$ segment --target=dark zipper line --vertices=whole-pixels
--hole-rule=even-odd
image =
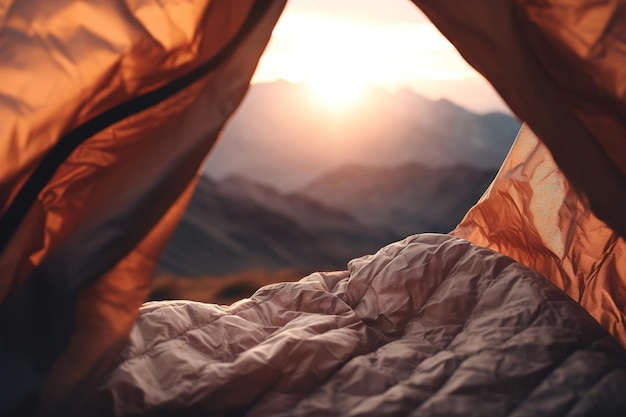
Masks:
[[[207,75],[230,57],[237,47],[254,27],[270,6],[271,2],[264,0],[257,0],[251,8],[241,28],[229,42],[213,57],[190,72],[155,90],[136,97],[120,104],[87,121],[66,134],[58,142],[43,158],[33,173],[24,184],[9,207],[0,218],[0,254],[2,253],[41,191],[48,183],[58,168],[72,153],[75,149],[92,136],[120,121],[162,102]]]

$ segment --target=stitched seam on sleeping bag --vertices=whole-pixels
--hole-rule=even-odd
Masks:
[[[572,357],[575,353],[586,350],[590,350],[591,345],[601,339],[593,339],[584,344],[584,345],[577,348],[573,348],[573,350],[559,362],[552,360],[551,363],[553,365],[552,369],[549,369],[543,377],[535,384],[535,388],[529,391],[507,415],[510,416],[520,408],[528,398],[538,390],[548,377],[550,377],[555,371],[559,370],[564,363]],[[561,415],[566,416],[570,410],[569,408],[566,413]]]
[[[566,409],[564,414],[561,414],[565,417],[569,415],[571,411],[587,397],[592,390],[608,376],[614,372],[620,371],[617,369],[609,369],[604,373],[602,373],[600,377],[592,383],[589,387],[585,387],[584,392],[580,395],[576,395],[575,399],[570,406]],[[582,390],[577,390],[578,394]]]
[[[378,268],[376,273],[368,280],[367,285],[359,296],[358,300],[350,300],[350,306],[354,311],[363,300],[368,291],[372,286],[372,282],[377,279],[380,275],[383,269],[387,268],[391,262],[392,262],[406,250],[413,243],[410,243],[402,248],[401,250],[392,256]],[[350,278],[352,278],[353,274],[350,274]],[[362,271],[361,270],[356,272],[358,273]],[[349,295],[347,299],[350,299]]]
[[[190,331],[196,330],[210,325],[227,316],[234,316],[237,314],[231,314],[227,313],[214,318],[206,323],[186,328],[172,336],[148,346],[144,349],[135,353],[131,357],[130,355],[122,361],[124,362],[129,361],[145,355],[150,351],[156,348],[157,346],[179,338]],[[253,300],[254,304],[246,308],[237,311],[237,313],[245,311],[263,303],[270,300],[264,300],[260,302]],[[165,305],[163,309],[167,308]],[[151,313],[156,311],[151,311]]]
[[[533,325],[539,317],[541,312],[551,308],[550,305],[556,302],[560,303],[567,300],[560,300],[546,300],[538,305],[538,308],[533,313],[531,320],[521,331],[516,333],[501,341],[497,346],[501,347],[513,338],[533,328]],[[585,349],[581,348],[572,351],[558,364],[553,369],[545,371],[548,372],[534,385],[537,387],[543,383],[545,379],[555,371],[570,357],[575,353]],[[534,390],[529,390],[512,410],[506,415],[510,415],[516,411],[536,390],[536,387]],[[544,277],[530,270],[524,272],[532,272],[532,275],[526,275],[539,282],[545,286],[545,282],[549,282]],[[517,263],[513,262],[501,271],[502,272],[512,265],[518,265]],[[588,346],[599,339],[595,339],[584,346]],[[456,369],[450,376],[451,379],[455,372],[456,374]],[[501,352],[498,348],[493,350]],[[480,351],[481,352],[489,349],[485,349]],[[485,291],[491,286],[491,283]],[[493,283],[496,279],[491,280]],[[462,365],[463,361],[459,366],[460,367]],[[525,266],[524,269],[528,269]]]
[[[495,282],[499,281],[499,277],[503,272],[517,263],[512,260],[512,261],[493,274],[493,278],[489,280],[489,283],[485,289],[479,295],[472,309],[469,313],[460,330],[455,333],[441,350],[436,353],[445,352],[450,352],[456,357],[462,357],[461,361],[458,365],[437,388],[433,389],[431,397],[427,400],[418,405],[418,409],[425,405],[439,394],[440,392],[455,375],[466,361],[481,352],[489,350],[499,351],[497,347],[501,346],[513,337],[528,329],[530,325],[523,329],[519,332],[500,342],[495,346],[491,348],[486,348],[476,352],[468,353],[463,353],[448,349],[450,344],[455,340],[457,336],[463,332],[467,327],[467,325],[472,319],[473,314],[476,308],[484,296],[484,295]],[[531,323],[536,319],[536,314]],[[405,380],[410,378],[410,376],[404,379]]]
[[[501,273],[499,272],[492,278],[487,286],[479,296],[460,329],[454,334],[446,344],[438,353],[448,351],[457,356],[457,352],[447,349],[450,345],[457,337],[460,334],[465,330],[467,325],[472,319],[473,314],[484,294],[493,284],[496,280],[496,277]],[[459,370],[463,363],[473,356],[473,354],[465,354],[462,356],[465,356],[454,370],[435,390],[431,398],[421,403],[420,408],[426,404],[440,392]]]
[[[609,376],[616,372],[624,372],[623,368],[618,369],[609,369],[604,373],[590,386],[585,388],[583,394],[577,397],[577,398],[569,408],[563,416],[568,417],[575,407],[587,398],[591,391]]]
[[[448,352],[452,353],[455,357],[462,357],[461,361],[451,374],[437,387],[433,389],[431,398],[437,395],[459,369],[465,361],[472,357],[474,354],[455,352],[457,351],[448,350],[449,346],[456,338],[460,334],[467,328],[467,324],[472,320],[473,313],[485,294],[494,283],[498,281],[501,274],[506,270],[514,266],[520,266],[512,258],[502,256],[502,262],[508,262],[499,269],[494,269],[488,284],[478,296],[472,308],[460,328],[450,339],[445,346],[435,353]],[[465,251],[448,270],[446,277],[433,289],[425,299],[424,305],[430,298],[450,277],[450,273],[455,267],[459,267],[459,263],[464,257],[469,255]],[[385,389],[383,392],[386,392],[390,389],[409,379],[413,373],[412,374]],[[421,403],[417,408],[420,408],[429,401],[428,400]],[[522,331],[511,336],[508,340],[527,329],[523,329]],[[423,305],[416,313],[416,315],[423,310]],[[455,240],[462,240],[460,239],[450,239],[445,243]],[[532,271],[528,269],[527,273]],[[536,320],[536,316],[532,321]],[[470,244],[468,248],[472,247]],[[506,341],[500,342],[505,343]],[[466,241],[461,242],[466,243]]]
[[[362,292],[356,303],[352,302],[350,304],[352,309],[355,310],[363,300],[368,291],[372,288],[373,281],[378,279],[383,274],[383,270],[387,268],[391,262],[395,260],[413,245],[423,245],[424,243],[418,240],[420,235],[416,235],[418,237],[405,246],[398,252],[391,257],[379,267],[373,277],[368,281],[367,285]],[[456,260],[449,268],[445,268],[442,272],[446,272],[446,276],[429,292],[427,297],[424,298],[424,301],[417,313],[421,310],[431,297],[450,277],[450,272],[456,267],[462,259],[468,256],[474,256],[474,254],[469,254],[467,250],[458,256]],[[437,249],[452,242],[465,245],[469,249],[475,249],[474,245],[470,242],[453,236],[448,236],[448,239],[437,245]],[[515,262],[513,259],[506,257],[511,263]]]
[[[485,289],[480,293],[473,306],[463,323],[460,330],[454,334],[451,338],[441,350],[442,351],[448,350],[449,345],[456,339],[456,337],[466,329],[469,322],[473,320],[474,311],[482,299],[484,295],[491,287],[495,282],[499,281],[498,277],[508,268],[514,263],[512,262],[503,267],[497,272],[494,270],[493,278],[489,279],[489,283]]]
[[[467,240],[448,235],[446,237],[447,239],[435,245],[431,243],[421,241],[423,234],[412,235],[413,239],[392,256],[387,255],[389,259],[388,259],[377,268],[377,271],[368,282],[362,294],[356,302],[353,308],[356,308],[361,302],[366,293],[372,286],[372,282],[380,277],[385,269],[408,249],[413,249],[413,246],[421,246],[425,245],[440,248],[453,242],[467,246],[467,249],[472,248],[480,248]],[[431,293],[441,286],[443,282],[449,278],[449,272],[460,262],[458,261],[467,255],[467,250],[458,255],[456,261],[448,268],[446,276]]]
[[[265,299],[259,301],[255,293],[244,302],[240,303],[237,307],[228,306],[227,311],[222,310],[222,315],[219,317],[236,315],[241,312],[248,310],[269,300]],[[187,301],[184,303],[177,303],[173,305],[169,303],[164,303],[164,305],[154,308],[147,312],[140,312],[142,317],[150,316],[165,309],[174,309],[188,306],[190,303],[195,304],[207,304],[202,302],[190,301],[192,302]],[[275,294],[282,291],[294,291],[290,288],[284,289],[290,284],[294,284],[291,282],[269,284],[270,288],[263,289],[263,293],[270,293]]]
[[[271,298],[259,301],[251,298],[252,303],[245,308],[239,309],[236,310],[235,314],[227,313],[219,316],[208,322],[187,328],[177,333],[173,336],[153,344],[140,351],[130,355],[121,362],[125,362],[136,359],[147,354],[161,344],[181,338],[182,336],[191,331],[197,330],[215,323],[219,320],[226,317],[237,317],[237,314],[261,305],[271,300]],[[345,312],[351,312],[359,321],[364,322],[354,311],[351,307],[338,297],[332,293],[332,296],[340,301],[350,309]],[[278,326],[274,325],[268,327],[274,327],[277,329],[269,334],[268,338],[272,336],[275,332],[285,326]],[[296,292],[303,292],[301,288]],[[288,292],[295,292],[293,291],[285,290]],[[306,291],[314,291],[312,290],[303,290]],[[283,291],[282,287],[280,291]],[[165,305],[163,308],[167,308]]]
[[[474,356],[474,355],[487,349],[482,350],[474,353],[463,353],[451,350],[448,350],[449,345],[456,339],[456,337],[466,329],[468,323],[471,321],[473,313],[487,291],[495,282],[499,280],[498,277],[506,270],[514,265],[519,265],[511,259],[503,257],[503,259],[509,262],[496,272],[494,270],[493,278],[489,280],[489,284],[484,289],[478,296],[474,305],[458,331],[452,336],[445,346],[438,350],[435,354],[446,352],[452,353],[455,358],[461,358],[461,361],[451,374],[437,387],[433,387],[431,398],[434,398],[449,381],[462,365],[467,360]],[[391,385],[379,394],[381,395],[408,380],[414,375],[416,370],[422,362],[406,377]],[[516,335],[521,333],[527,329],[523,329],[520,332],[513,335],[501,342],[498,346],[504,343]],[[449,278],[447,276],[434,291],[430,293],[426,300]],[[428,399],[417,406],[418,409],[428,402]],[[458,265],[458,261],[449,269],[451,270]],[[536,319],[536,313],[531,323]],[[378,350],[372,353],[378,354]],[[458,259],[460,260],[465,254]],[[420,309],[417,314],[422,310]]]
[[[537,307],[533,313],[532,312],[531,318],[527,325],[519,331],[500,341],[497,346],[501,346],[505,344],[515,337],[531,329],[538,318],[541,311],[545,308],[546,304],[544,303],[539,303]],[[544,278],[537,274],[533,273],[532,275],[524,275],[524,277],[528,277],[536,281],[543,280]],[[515,267],[519,268],[519,264],[513,262],[508,265],[499,272],[498,275],[506,270],[510,267]],[[490,288],[491,284],[497,280],[497,274],[496,278],[492,279],[491,282],[477,301],[476,306],[482,298],[485,292]],[[524,272],[528,273],[534,271],[529,270]],[[520,279],[518,278],[517,282],[514,285],[518,284]],[[526,283],[522,284],[526,286]],[[555,301],[561,301],[560,299]],[[472,318],[468,318],[468,320]]]
[[[538,318],[542,309],[540,305],[534,312],[530,321],[526,326],[518,332],[502,340],[496,345],[479,350],[475,352],[469,353],[467,355],[458,366],[438,388],[433,395],[433,397],[439,392],[461,367],[465,361],[473,357],[478,354],[489,351],[500,353],[503,353],[502,349],[504,344],[508,342],[513,338],[531,329]],[[446,349],[448,346],[462,331],[455,335],[442,351]],[[496,279],[492,279],[490,284],[483,293],[483,295]],[[456,351],[448,350],[456,355],[460,356]],[[512,263],[501,271],[503,271],[515,263]],[[482,295],[476,304],[478,305]],[[525,398],[531,393],[529,393],[523,397]],[[420,407],[427,402],[426,400]],[[470,321],[467,319],[466,323]]]

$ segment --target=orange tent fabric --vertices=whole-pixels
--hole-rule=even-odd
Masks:
[[[529,126],[522,130],[517,144],[491,188],[453,233],[508,255],[540,272],[580,303],[626,347],[626,262],[623,239],[626,235],[626,80],[626,3],[622,1],[515,0],[496,2],[482,0],[469,2],[413,0],[451,41],[468,61],[491,82],[512,109]],[[541,139],[545,146],[539,144],[530,129]]]
[[[571,184],[587,198],[594,213],[621,236],[626,237],[626,155],[626,33],[623,29],[626,23],[626,2],[619,0],[579,1],[561,0],[513,0],[499,1],[479,0],[468,2],[449,0],[413,0],[455,46],[467,61],[487,78],[517,115],[524,120],[545,144]]]
[[[285,1],[207,1],[177,2],[114,0],[93,3],[69,1],[21,1],[0,7],[0,78],[11,82],[0,82],[0,192],[0,301],[0,327],[3,333],[0,349],[0,367],[7,365],[15,378],[8,388],[11,405],[0,404],[0,414],[19,405],[59,411],[71,393],[87,393],[125,340],[148,289],[148,285],[156,260],[185,207],[197,171],[224,124],[245,94],[255,68]],[[43,386],[37,402],[26,399],[37,386]]]
[[[626,348],[626,242],[591,212],[584,200],[580,198],[556,165],[548,150],[525,124],[496,178],[480,200],[451,234],[507,255],[539,272],[578,302]]]

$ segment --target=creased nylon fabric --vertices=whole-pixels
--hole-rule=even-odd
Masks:
[[[0,297],[10,294],[2,306],[2,332],[12,336],[2,340],[0,361],[16,365],[6,366],[14,372],[13,394],[0,407],[11,408],[54,366],[44,382],[42,408],[51,408],[66,399],[69,391],[85,388],[75,386],[90,371],[100,374],[107,363],[124,340],[145,295],[155,261],[185,205],[186,196],[175,202],[195,177],[198,168],[226,120],[240,101],[285,2],[266,3],[215,1],[172,2],[132,1],[62,2],[16,1],[9,11],[0,30],[0,73],[14,82],[0,84],[0,151],[1,159],[0,192],[3,209],[9,205],[26,178],[65,133],[103,111],[132,98],[161,87],[216,56],[239,32],[254,6],[263,11],[230,55],[224,56],[210,74],[169,98],[117,123],[89,138],[59,167],[41,192],[0,259],[1,276]],[[56,352],[65,337],[68,348],[60,358]],[[81,283],[100,277],[92,287],[81,290]],[[169,209],[162,226],[149,231]]]
[[[481,245],[498,250],[539,271],[579,302],[617,338],[626,345],[626,260],[623,240],[626,235],[626,89],[626,3],[620,0],[520,0],[494,1],[413,0],[455,46],[468,62],[489,80],[517,115],[528,124],[545,145],[526,145],[519,143],[491,189],[454,233]],[[519,141],[526,141],[530,133],[524,130]]]
[[[541,273],[589,311],[622,345],[626,347],[626,242],[595,216],[571,186],[556,165],[547,148],[538,139],[527,125],[523,126],[498,175],[485,193],[451,234],[507,255]]]
[[[626,401],[621,392],[626,381],[626,353],[584,309],[534,271],[501,254],[446,235],[422,234],[388,245],[375,254],[350,261],[347,271],[312,274],[299,282],[275,284],[261,288],[256,294],[229,307],[185,301],[154,302],[144,305],[119,364],[103,386],[92,415],[166,415],[217,416],[338,416],[365,417],[394,416],[599,416],[622,416]]]
[[[476,0],[468,1],[446,0],[413,0],[455,46],[467,61],[488,79],[516,114],[530,126],[551,151],[556,162],[573,186],[586,196],[594,213],[620,235],[626,238],[626,119],[626,3],[622,0]]]

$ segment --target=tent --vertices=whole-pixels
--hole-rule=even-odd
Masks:
[[[158,256],[189,200],[200,165],[249,86],[250,79],[286,1],[282,0],[195,1],[105,0],[95,2],[16,0],[0,0],[0,392],[0,413],[62,410],[93,392],[117,360],[149,290],[151,274]],[[626,27],[624,1],[501,0],[491,1],[413,0],[474,68],[484,75],[526,125],[494,183],[452,234],[509,256],[547,277],[588,311],[622,346],[626,346],[626,217]]]

